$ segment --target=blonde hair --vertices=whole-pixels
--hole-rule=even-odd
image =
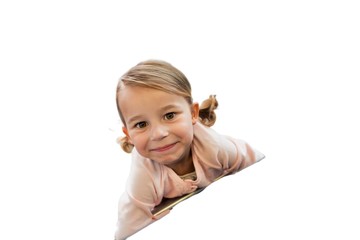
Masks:
[[[119,103],[119,95],[121,94],[121,90],[126,86],[138,86],[153,89],[155,89],[184,97],[190,105],[193,102],[190,83],[184,74],[179,70],[167,62],[159,60],[148,60],[139,63],[124,74],[119,80],[116,91],[116,101],[117,107],[122,123],[126,126],[124,119],[122,115]],[[202,102],[200,106],[199,113],[200,122],[205,125],[210,127],[216,122],[216,115],[214,111],[218,106],[218,104],[215,95],[210,95],[208,99]],[[134,147],[125,136],[117,140],[125,152],[130,153]]]

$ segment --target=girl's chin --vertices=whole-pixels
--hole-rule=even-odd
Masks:
[[[168,166],[171,165],[175,164],[180,160],[176,159],[172,160],[166,159],[167,160],[163,159],[155,159],[157,158],[153,159],[152,160],[160,164]]]

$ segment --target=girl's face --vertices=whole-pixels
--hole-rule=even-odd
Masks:
[[[119,98],[119,104],[126,126],[122,129],[138,152],[143,156],[164,165],[173,166],[188,157],[193,139],[193,125],[197,123],[199,107],[197,103],[191,105],[186,101],[184,97],[153,89],[130,86],[125,86],[121,91]]]

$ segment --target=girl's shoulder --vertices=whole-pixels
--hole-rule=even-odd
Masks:
[[[210,127],[206,126],[199,122],[197,122],[194,126],[194,140],[193,145],[198,145],[198,147],[203,148],[210,151],[213,149],[214,150],[219,149],[217,148],[223,144],[224,136],[223,136]]]
[[[201,163],[208,163],[212,162],[217,159],[217,156],[220,150],[221,150],[221,146],[222,136],[212,129],[198,122],[194,126],[194,137],[193,144],[192,148],[194,157]]]
[[[158,202],[160,197],[157,193],[157,189],[160,184],[161,175],[162,175],[160,166],[149,159],[143,157],[139,154],[133,148],[132,157],[132,162],[130,171],[129,176],[127,180],[127,191],[130,196],[140,202],[151,204]]]
[[[135,172],[137,174],[135,175],[142,174],[149,175],[153,176],[162,171],[160,165],[153,161],[140,155],[134,148],[131,154],[131,162],[132,160],[131,168],[131,172]]]

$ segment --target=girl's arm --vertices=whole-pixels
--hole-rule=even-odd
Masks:
[[[118,240],[123,240],[132,235],[166,215],[169,211],[163,213],[155,218],[153,216],[150,209],[153,209],[153,204],[148,204],[137,200],[131,197],[128,193],[124,193],[119,201],[119,207],[117,229],[116,228],[115,239]]]
[[[222,167],[222,169],[229,173],[234,173],[244,169],[249,166],[263,159],[265,156],[261,153],[250,146],[246,141],[228,136],[219,134],[214,131],[211,133],[217,135],[215,138],[218,145],[219,146],[218,151],[218,159],[219,163]]]
[[[159,190],[157,189],[156,178],[156,172],[159,169],[153,169],[154,166],[148,164],[140,159],[135,150],[132,155],[132,165],[130,174],[127,183],[126,191],[122,195],[119,201],[118,212],[118,218],[117,229],[115,235],[115,240],[122,240],[134,234],[140,230],[154,222],[155,220],[159,219],[169,212],[165,212],[155,219],[151,212],[155,205],[159,204],[163,196],[158,195]]]

